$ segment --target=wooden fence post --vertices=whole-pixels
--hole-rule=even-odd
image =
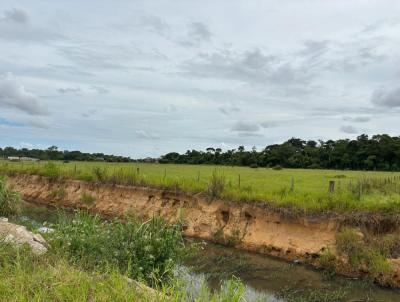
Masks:
[[[331,181],[333,180],[329,181],[329,193],[334,193],[335,185],[335,181]]]
[[[197,182],[200,182],[200,171],[198,171],[197,178]]]
[[[292,176],[291,181],[291,189],[290,187],[291,192],[294,192],[295,186],[294,179]]]
[[[240,190],[241,184],[241,177],[239,173],[238,176],[238,186]]]

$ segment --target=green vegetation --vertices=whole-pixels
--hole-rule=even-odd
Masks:
[[[95,201],[95,197],[89,192],[83,192],[81,195],[80,200],[81,198],[81,202],[87,205],[90,205],[94,203]]]
[[[13,191],[6,187],[4,180],[3,181],[0,177],[0,216],[9,216],[18,214],[20,206],[20,197],[18,193]]]
[[[110,266],[118,268],[120,272],[136,280],[142,280],[153,286],[167,281],[173,277],[173,267],[181,260],[184,255],[185,248],[180,227],[176,225],[168,226],[159,218],[153,218],[145,222],[130,217],[123,223],[117,219],[109,222],[103,221],[99,217],[84,213],[78,213],[71,219],[65,216],[60,218],[59,222],[55,227],[55,232],[48,238],[52,247],[58,254],[62,254],[73,263],[87,269],[104,268]]]
[[[220,292],[212,292],[204,282],[198,291],[190,291],[187,285],[176,272],[176,265],[192,250],[184,245],[179,225],[168,226],[162,220],[155,218],[143,222],[130,218],[123,222],[117,220],[103,221],[99,217],[80,212],[71,217],[62,215],[57,223],[53,225],[55,232],[46,234],[49,250],[47,254],[39,256],[32,253],[28,245],[17,247],[0,239],[0,301],[132,301],[153,301],[186,302],[193,301],[202,302],[211,301],[216,302],[243,301],[245,287],[239,280],[233,279],[222,283]],[[155,290],[145,286],[145,284],[151,285]]]
[[[199,165],[150,164],[138,163],[110,163],[76,162],[63,163],[59,161],[30,163],[0,161],[0,174],[7,175],[13,175],[17,173],[34,174],[51,177],[59,177],[112,184],[148,186],[186,192],[194,194],[200,193],[209,198],[221,198],[232,201],[264,201],[275,207],[290,207],[294,210],[305,212],[319,212],[324,211],[349,212],[355,210],[366,212],[376,212],[396,214],[400,212],[400,173],[386,172],[291,169],[278,170],[267,168],[257,168]],[[329,181],[335,181],[334,192],[329,192]]]
[[[263,167],[273,167],[277,170],[282,168],[340,169],[363,170],[375,170],[396,171],[400,171],[400,137],[392,137],[385,134],[379,135],[375,135],[370,138],[364,134],[353,140],[346,139],[322,141],[317,142],[312,140],[307,141],[297,138],[292,138],[281,144],[269,145],[259,152],[254,148],[247,152],[243,146],[224,152],[219,148],[207,148],[206,152],[194,150],[189,150],[183,154],[179,154],[175,152],[169,153],[161,157],[160,162],[164,163],[187,164],[206,164],[248,166],[252,168]]]
[[[390,253],[397,242],[398,242],[399,238],[392,235],[390,237],[378,238],[364,238],[364,235],[355,229],[347,228],[343,228],[336,238],[338,252],[347,258],[349,263],[354,271],[367,271],[375,278],[381,279],[381,281],[384,281],[386,277],[391,275],[392,269],[386,258],[391,257]]]
[[[160,163],[179,164],[198,164],[221,165],[247,166],[252,168],[263,167],[271,167],[278,171],[283,168],[334,169],[367,170],[400,171],[400,137],[393,137],[386,134],[380,134],[370,137],[364,134],[353,140],[345,139],[321,141],[305,140],[297,138],[292,138],[280,144],[269,145],[258,152],[255,147],[248,151],[243,146],[223,152],[221,148],[207,148],[206,151],[190,150],[183,154],[172,152],[160,157]],[[12,147],[0,148],[0,158],[10,156],[31,157],[43,160],[80,161],[133,162],[132,158],[98,153],[89,154],[78,151],[61,151],[54,145],[45,150],[33,149],[34,150],[22,149],[18,150]],[[156,159],[148,159],[136,161],[151,161],[155,163]]]

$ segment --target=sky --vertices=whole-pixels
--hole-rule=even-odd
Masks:
[[[317,140],[354,138],[363,133],[370,135],[382,133],[398,136],[400,127],[400,1],[394,0],[217,0],[148,0],[144,1],[74,0],[0,0],[0,146],[43,148],[54,145],[62,149],[122,155],[136,158],[210,147],[229,149],[244,145],[247,149],[253,146],[260,150],[270,144],[282,142],[292,137]]]

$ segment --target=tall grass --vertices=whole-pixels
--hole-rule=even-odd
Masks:
[[[244,167],[210,166],[188,165],[128,163],[62,162],[19,163],[0,161],[0,174],[13,175],[20,173],[40,175],[52,178],[59,177],[112,184],[147,186],[174,190],[178,189],[192,194],[203,193],[212,198],[221,198],[233,201],[265,201],[276,207],[291,207],[304,212],[330,211],[345,212],[356,210],[371,212],[383,212],[400,213],[400,173],[383,172],[319,170],[289,169],[276,170],[265,168],[252,169]],[[335,180],[335,189],[333,193],[328,192],[328,185],[331,180]]]
[[[20,209],[20,201],[21,203],[20,195],[16,192],[13,191],[6,187],[4,179],[0,179],[0,216],[4,216],[8,217],[9,216],[18,214],[18,213]]]

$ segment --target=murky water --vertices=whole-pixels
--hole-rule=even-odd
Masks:
[[[229,279],[235,276],[247,285],[246,301],[304,301],[325,302],[338,301],[361,302],[365,301],[400,302],[400,291],[383,288],[365,281],[355,280],[338,276],[329,276],[326,272],[313,269],[305,265],[285,262],[271,257],[237,250],[205,242],[194,240],[201,246],[200,251],[196,258],[187,262],[181,270],[190,285],[190,290],[195,291],[199,289],[201,283],[205,282],[214,289],[218,290],[222,281]],[[57,220],[57,209],[24,202],[23,215],[33,227],[39,227],[45,222],[51,223]]]

